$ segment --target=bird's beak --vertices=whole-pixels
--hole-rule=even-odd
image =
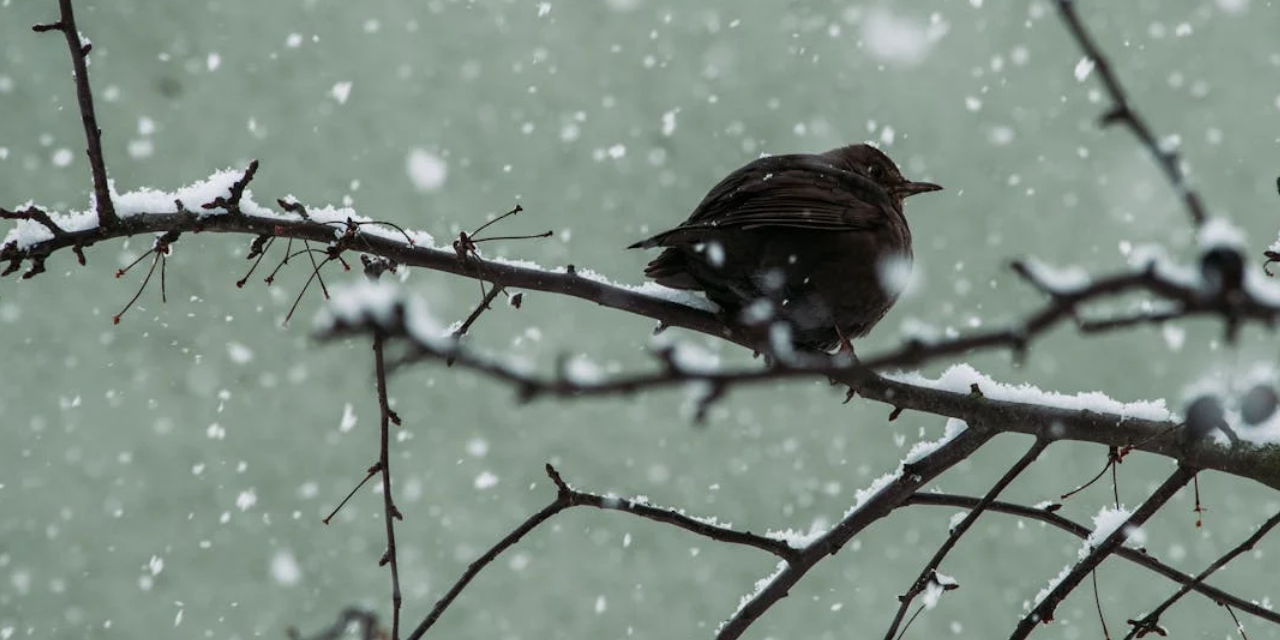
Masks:
[[[941,190],[944,188],[937,184],[926,182],[920,182],[907,181],[897,186],[895,190],[901,197],[905,198],[913,195]]]

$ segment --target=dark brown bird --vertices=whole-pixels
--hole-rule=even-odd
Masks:
[[[646,268],[645,275],[668,287],[702,291],[722,309],[724,322],[737,327],[774,326],[779,319],[789,328],[791,344],[798,349],[826,351],[869,332],[895,302],[910,272],[912,256],[911,232],[902,211],[904,197],[942,189],[936,184],[906,180],[892,160],[871,145],[855,144],[819,154],[782,155],[757,159],[734,171],[711,189],[687,220],[678,227],[633,244],[630,248],[666,247]]]

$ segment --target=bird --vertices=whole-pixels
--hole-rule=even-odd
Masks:
[[[720,308],[720,320],[733,328],[754,329],[774,347],[828,353],[839,347],[853,355],[852,340],[866,335],[895,303],[909,276],[913,257],[911,232],[903,211],[904,198],[942,189],[939,184],[907,180],[889,156],[868,144],[852,144],[818,154],[788,154],[758,158],[733,171],[713,187],[681,225],[630,245],[630,249],[664,248],[647,266],[644,274],[659,284],[676,289],[700,291]]]

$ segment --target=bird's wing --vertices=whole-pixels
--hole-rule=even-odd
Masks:
[[[731,228],[749,229],[769,227],[833,231],[867,230],[885,224],[887,209],[893,206],[889,197],[880,186],[860,174],[835,167],[819,156],[791,155],[762,158],[746,165],[725,178],[711,190],[686,221],[676,228],[635,244],[633,247],[648,247],[697,242],[704,231]]]

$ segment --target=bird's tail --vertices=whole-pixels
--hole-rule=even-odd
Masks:
[[[645,275],[660,284],[671,288],[701,290],[702,286],[696,281],[690,273],[686,255],[682,252],[675,249],[667,249],[649,263],[645,269]],[[646,248],[641,246],[646,240],[633,246],[637,248]]]
[[[627,249],[645,249],[663,246],[662,239],[670,233],[669,231],[636,242],[628,246]]]

